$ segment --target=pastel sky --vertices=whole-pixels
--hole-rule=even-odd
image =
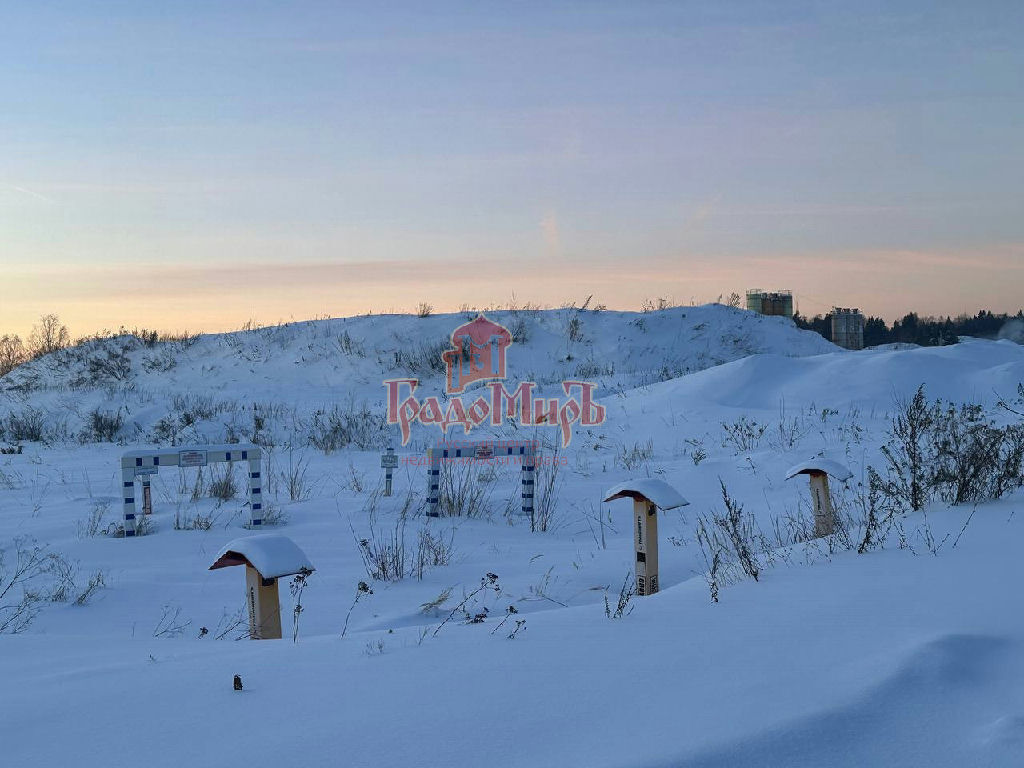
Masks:
[[[26,333],[39,314],[56,310],[76,334],[122,325],[220,331],[246,322],[412,309],[423,300],[441,311],[515,300],[557,305],[588,296],[613,308],[636,308],[651,296],[698,303],[750,287],[791,288],[806,315],[842,304],[885,316],[1020,309],[1024,302],[1024,2],[467,2],[463,3],[219,2],[7,2],[0,7],[0,332]]]

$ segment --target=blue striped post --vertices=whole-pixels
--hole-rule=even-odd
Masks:
[[[249,470],[250,526],[254,528],[262,527],[263,518],[261,460],[261,453],[258,449],[246,451],[242,453],[243,458],[248,460]]]
[[[135,467],[134,460],[122,459],[122,483],[123,517],[124,537],[132,537],[136,535],[135,508]]]
[[[521,447],[522,465],[521,472],[522,492],[522,515],[530,518],[531,528],[534,524],[535,507],[534,500],[535,492],[536,458],[534,447],[530,445]]]
[[[426,513],[428,517],[439,517],[440,496],[439,489],[442,452],[441,448],[430,448],[427,450],[428,464],[428,478],[427,509]]]

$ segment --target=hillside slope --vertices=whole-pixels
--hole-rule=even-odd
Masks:
[[[412,316],[366,316],[304,322],[233,333],[202,335],[192,343],[170,342],[148,346],[131,336],[94,341],[32,361],[0,379],[0,426],[6,413],[31,417],[49,442],[70,438],[152,442],[251,440],[257,431],[278,440],[303,444],[323,438],[321,422],[343,422],[356,437],[337,439],[367,447],[383,443],[380,423],[386,378],[413,377],[440,394],[443,382],[442,350],[448,348],[451,331],[475,315],[455,314],[420,318]],[[642,313],[564,310],[499,311],[488,316],[511,330],[515,341],[508,351],[510,381],[532,380],[552,392],[564,378],[596,381],[605,396],[662,381],[758,353],[804,357],[838,350],[815,333],[798,330],[789,320],[713,305]],[[8,440],[24,439],[24,435],[9,429]]]

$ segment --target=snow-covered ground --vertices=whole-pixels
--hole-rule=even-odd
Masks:
[[[77,568],[71,600],[47,603],[25,633],[0,635],[0,764],[7,766],[351,765],[356,766],[1015,766],[1024,764],[1024,618],[1018,585],[1024,583],[1022,493],[974,507],[935,504],[900,521],[903,534],[862,555],[834,540],[788,542],[786,524],[809,515],[806,479],[784,480],[786,468],[817,454],[844,463],[855,479],[831,488],[843,513],[854,518],[868,465],[877,467],[896,400],[925,383],[930,396],[993,405],[1024,381],[1024,346],[970,339],[952,347],[845,352],[783,320],[710,305],[641,314],[563,310],[489,315],[520,333],[509,351],[509,380],[534,379],[554,393],[563,377],[594,380],[608,416],[603,426],[577,428],[556,479],[549,530],[536,531],[518,514],[519,472],[510,468],[484,469],[480,517],[425,519],[426,469],[406,463],[396,470],[394,496],[381,497],[380,447],[395,441],[395,427],[380,428],[385,377],[416,376],[439,392],[443,378],[427,357],[466,316],[327,319],[152,348],[114,339],[38,361],[0,380],[0,417],[40,414],[50,444],[24,442],[21,455],[0,455],[0,539],[9,569],[15,540],[29,537]],[[153,480],[155,509],[148,534],[131,540],[106,535],[120,521],[120,456],[127,446],[252,439],[266,443],[264,498],[284,521],[268,530],[292,537],[317,568],[302,594],[297,643],[293,641],[293,598],[282,578],[283,641],[232,641],[244,606],[242,569],[207,570],[228,541],[247,534],[244,490],[227,502],[193,494],[199,470],[165,470]],[[610,618],[634,561],[629,500],[601,504],[604,491],[626,479],[663,478],[691,503],[660,514],[660,594],[631,598],[622,618]],[[696,531],[701,518],[722,510],[721,481],[766,534],[760,579],[727,578],[713,604]],[[364,564],[365,540],[406,542],[408,576],[396,581],[372,580]],[[122,416],[112,442],[78,444],[95,411]],[[450,562],[414,572],[413,553],[424,534],[450,551]],[[314,447],[333,408],[353,441],[328,453]],[[98,570],[105,583],[81,606],[73,600]],[[504,427],[486,435],[554,437],[555,432]],[[419,455],[432,434],[421,427],[402,455]]]

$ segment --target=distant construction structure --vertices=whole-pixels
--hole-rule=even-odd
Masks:
[[[792,292],[788,290],[769,292],[755,288],[746,291],[746,306],[748,310],[764,315],[793,317],[794,313]]]
[[[838,346],[851,350],[860,350],[864,348],[864,337],[865,319],[863,314],[856,308],[846,308],[834,307],[831,316],[831,332],[832,342]]]

